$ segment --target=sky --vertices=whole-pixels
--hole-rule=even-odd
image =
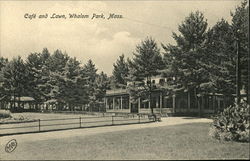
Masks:
[[[154,1],[144,0],[130,1],[132,0],[120,1],[113,0],[111,1],[21,1],[3,1],[0,1],[0,56],[10,59],[19,55],[25,59],[31,53],[40,52],[46,47],[52,53],[58,48],[72,57],[76,57],[80,62],[84,64],[91,58],[94,62],[99,72],[103,71],[109,75],[112,75],[113,65],[121,54],[131,58],[136,46],[147,37],[151,37],[157,41],[159,48],[161,43],[166,44],[174,44],[175,42],[172,37],[173,32],[178,33],[178,25],[192,12],[198,10],[203,12],[209,27],[213,26],[216,22],[223,18],[231,22],[230,11],[234,11],[237,5],[242,2],[238,0],[183,0],[160,0]],[[89,15],[89,18],[70,19],[68,14],[80,14]],[[110,14],[122,15],[122,18],[112,19],[107,19]],[[103,14],[105,18],[97,18],[91,19],[93,14]],[[66,18],[50,18],[54,13],[58,15],[65,15]],[[35,19],[25,18],[25,15],[31,15],[36,14]],[[48,18],[39,18],[39,15],[44,15],[48,14]]]

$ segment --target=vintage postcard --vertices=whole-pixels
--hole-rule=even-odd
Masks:
[[[102,1],[92,0],[35,1],[23,0],[0,0],[0,160],[178,160],[249,159],[250,99],[249,13],[249,2],[245,0],[129,0],[106,0]]]

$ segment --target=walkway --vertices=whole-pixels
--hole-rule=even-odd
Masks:
[[[110,126],[91,128],[76,129],[68,130],[58,131],[39,133],[35,133],[25,134],[19,135],[5,136],[0,137],[0,146],[1,150],[0,151],[2,152],[6,143],[12,139],[16,139],[18,143],[19,144],[23,142],[29,142],[43,140],[66,138],[72,137],[83,136],[93,135],[95,134],[111,132],[127,130],[139,129],[144,128],[151,128],[165,126],[175,125],[192,123],[207,122],[212,122],[212,120],[210,119],[202,118],[182,117],[168,117],[166,118],[162,118],[162,122],[157,122],[141,124],[122,125],[120,126]]]

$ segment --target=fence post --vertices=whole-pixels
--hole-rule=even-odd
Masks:
[[[139,113],[138,118],[139,120],[138,120],[140,124],[140,114]]]
[[[80,129],[81,127],[81,117],[79,117]]]
[[[41,131],[40,126],[41,126],[40,123],[40,119],[38,120],[39,126],[39,133]]]

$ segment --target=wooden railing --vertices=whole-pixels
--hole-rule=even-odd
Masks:
[[[93,127],[108,126],[120,125],[131,124],[145,123],[152,122],[152,120],[149,120],[148,115],[127,115],[125,116],[112,116],[90,117],[78,117],[70,118],[48,119],[41,119],[28,121],[16,122],[4,122],[0,123],[0,136],[18,134],[32,133],[39,132],[53,131],[70,129],[83,128]]]

